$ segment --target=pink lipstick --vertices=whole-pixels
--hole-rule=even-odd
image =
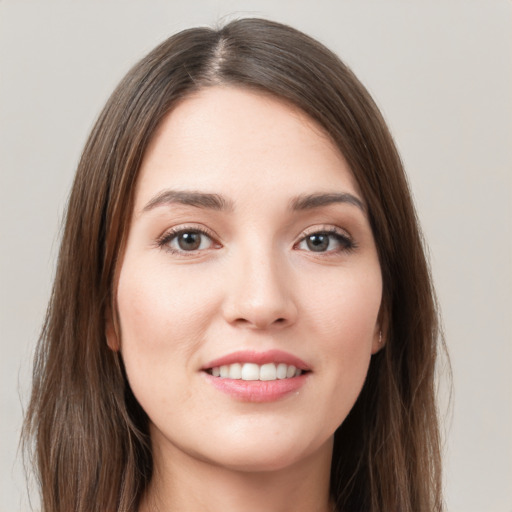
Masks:
[[[311,370],[305,362],[299,358],[283,351],[274,350],[265,352],[245,351],[238,351],[214,360],[205,365],[201,369],[210,384],[219,390],[238,400],[252,402],[268,402],[277,400],[299,390],[305,383]]]

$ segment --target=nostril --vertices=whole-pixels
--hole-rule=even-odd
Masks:
[[[251,320],[243,317],[240,317],[236,319],[235,318],[234,323],[240,326],[253,326],[257,328],[267,328],[271,326],[282,326],[286,325],[287,321],[285,317],[280,317],[274,320],[269,322],[264,319],[258,319],[256,318]]]

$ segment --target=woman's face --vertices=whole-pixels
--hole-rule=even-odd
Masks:
[[[379,348],[379,313],[382,291],[380,266],[363,199],[344,158],[322,130],[302,112],[271,96],[231,87],[211,87],[184,100],[164,120],[145,155],[139,177],[127,243],[121,264],[117,295],[120,335],[106,329],[110,347],[121,350],[131,388],[149,418],[154,453],[191,458],[242,471],[280,469],[315,456],[329,459],[333,433],[351,410],[365,379],[371,355]]]

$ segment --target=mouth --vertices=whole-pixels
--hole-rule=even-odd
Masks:
[[[308,371],[297,368],[294,364],[278,363],[273,363],[259,364],[248,362],[236,362],[236,363],[217,366],[204,370],[210,375],[222,379],[228,379],[248,381],[272,381],[289,379],[300,376]]]
[[[218,390],[236,400],[244,402],[273,402],[289,396],[295,396],[305,384],[312,370],[303,360],[291,354],[276,349],[264,352],[248,351],[239,351],[212,361],[200,369],[208,382]]]

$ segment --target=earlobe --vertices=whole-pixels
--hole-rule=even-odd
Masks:
[[[120,350],[120,345],[119,340],[118,331],[115,319],[113,315],[110,307],[108,307],[106,312],[105,319],[105,335],[108,347],[113,351],[116,352]]]
[[[374,354],[381,350],[384,347],[385,343],[384,334],[383,336],[382,328],[378,325],[377,324],[372,347],[372,354]]]
[[[387,337],[386,333],[388,332],[388,315],[384,306],[382,306],[380,311],[378,320],[376,324],[375,329],[372,347],[372,354],[376,354],[378,352],[386,345],[387,341],[386,337]]]

